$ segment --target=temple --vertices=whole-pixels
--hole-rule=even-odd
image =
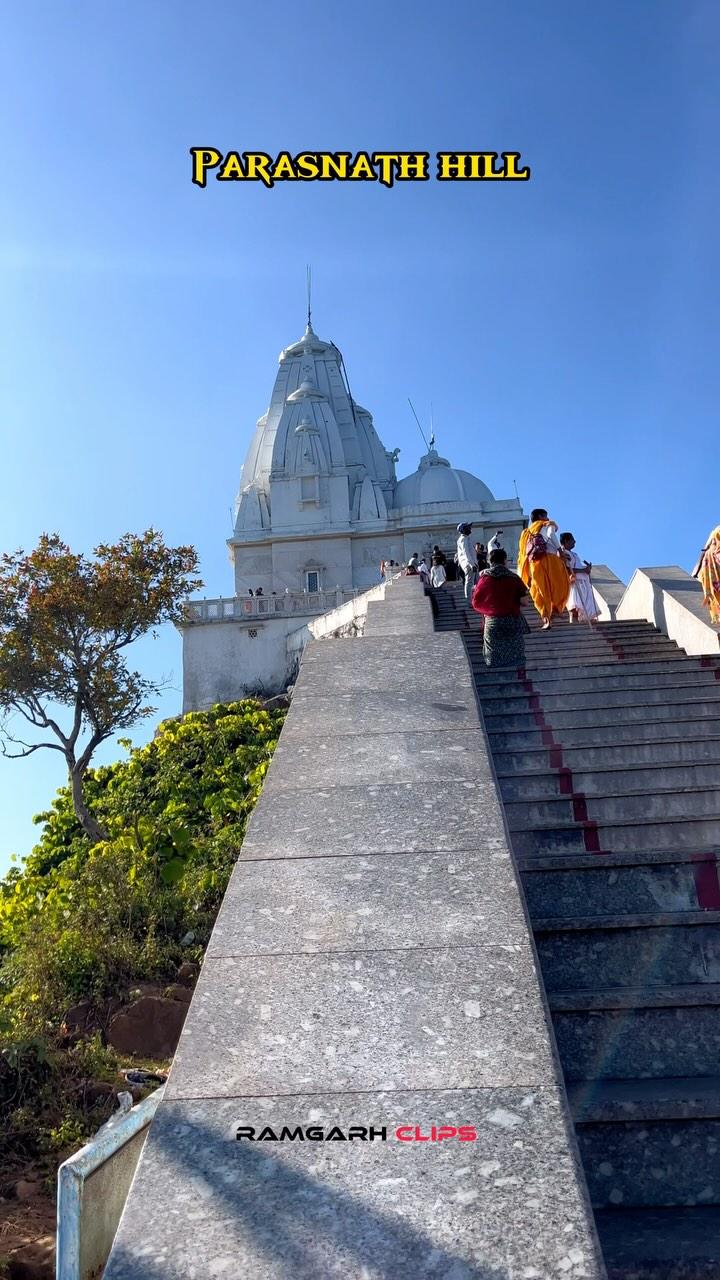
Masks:
[[[286,676],[286,637],[308,617],[316,616],[380,582],[380,561],[391,558],[404,563],[413,551],[428,555],[434,544],[453,550],[458,521],[472,521],[477,539],[484,542],[501,526],[509,553],[513,557],[524,519],[518,498],[498,500],[478,477],[454,467],[431,446],[414,472],[398,481],[395,470],[399,450],[389,451],[380,439],[370,413],[352,397],[342,355],[335,343],[318,338],[309,321],[301,339],[282,350],[268,410],[258,421],[242,470],[233,535],[228,542],[234,566],[234,594],[230,598],[192,602],[184,625],[184,711],[200,709],[250,693],[274,693],[282,687]]]

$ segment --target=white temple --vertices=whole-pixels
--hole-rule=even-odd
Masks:
[[[497,501],[484,483],[467,471],[455,469],[431,447],[414,473],[398,481],[394,470],[399,450],[390,453],[379,438],[370,413],[351,397],[342,356],[335,344],[318,338],[309,322],[302,338],[282,351],[269,408],[258,421],[242,471],[233,536],[227,541],[234,564],[235,594],[229,599],[193,601],[184,626],[184,710],[202,709],[218,701],[234,700],[249,692],[276,693],[286,678],[286,637],[306,621],[380,582],[380,561],[391,558],[404,563],[414,551],[428,555],[435,544],[452,553],[459,521],[473,522],[475,539],[484,543],[501,526],[509,556],[514,557],[524,518],[518,499]]]

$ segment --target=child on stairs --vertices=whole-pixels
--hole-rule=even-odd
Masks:
[[[560,535],[562,554],[570,576],[570,591],[567,605],[570,623],[581,621],[587,622],[592,626],[596,626],[599,610],[592,586],[591,577],[592,564],[582,559],[575,550],[576,542],[572,533],[567,532]]]

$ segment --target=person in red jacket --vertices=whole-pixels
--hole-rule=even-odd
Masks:
[[[472,608],[484,617],[483,657],[487,666],[505,666],[524,668],[525,660],[524,636],[527,625],[521,613],[521,604],[528,595],[527,588],[518,575],[506,567],[507,553],[502,549],[492,550],[489,556],[490,567],[482,572],[474,589],[471,600]]]

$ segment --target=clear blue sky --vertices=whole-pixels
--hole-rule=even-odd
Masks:
[[[267,406],[279,351],[303,329],[305,262],[314,264],[314,327],[343,349],[354,395],[371,410],[385,445],[401,447],[400,475],[413,470],[422,448],[406,397],[426,414],[432,399],[440,452],[483,477],[498,497],[512,496],[515,479],[525,506],[542,504],[576,534],[581,552],[627,576],[637,564],[692,563],[706,533],[718,520],[718,107],[720,10],[714,0],[538,0],[365,1],[364,5],[153,2],[59,4],[36,0],[4,9],[1,61],[3,192],[0,198],[2,490],[0,548],[32,547],[43,530],[57,531],[78,550],[154,524],[171,540],[198,546],[208,595],[231,594],[231,573],[224,544],[241,464],[254,422]],[[191,186],[189,146],[266,150],[519,150],[534,172],[528,184],[316,184]],[[32,844],[31,818],[63,780],[60,756],[38,753],[30,762],[0,762],[0,866]],[[181,641],[171,629],[136,655],[143,670],[172,676],[163,714],[180,709]]]

